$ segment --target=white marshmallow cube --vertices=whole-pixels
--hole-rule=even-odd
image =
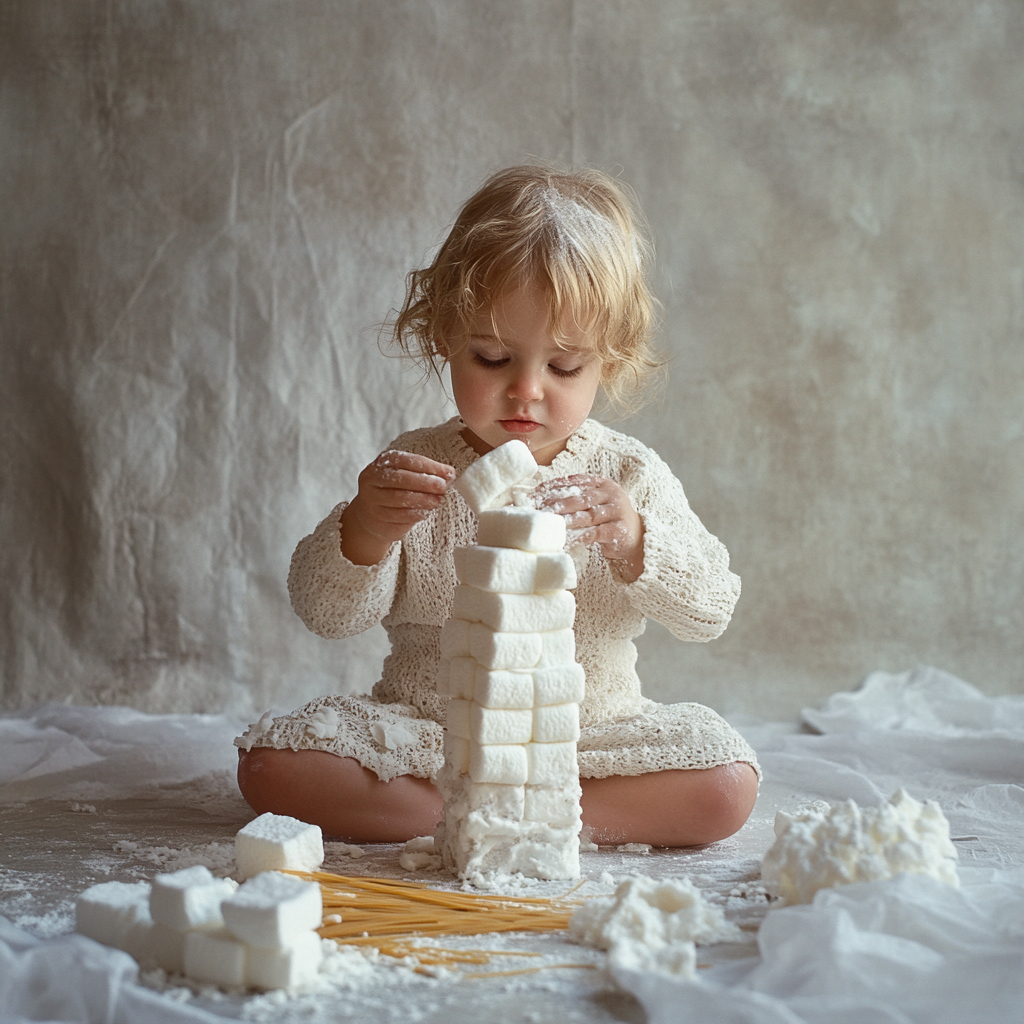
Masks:
[[[457,698],[453,698],[448,701],[446,712],[446,718],[445,729],[450,735],[468,740],[471,736],[470,727],[470,713],[471,701]]]
[[[554,552],[541,552],[536,555],[536,571],[534,581],[534,592],[544,592],[562,589],[573,589],[577,587],[578,581],[575,566],[571,556],[561,551]]]
[[[510,850],[503,870],[509,873],[519,872],[528,877],[544,879],[571,879],[579,876],[579,822],[574,827],[544,830],[547,834],[543,841],[528,837],[516,843]]]
[[[575,742],[580,738],[579,707],[576,703],[538,707],[533,710],[533,723],[532,738],[535,743]]]
[[[471,655],[481,665],[489,669],[512,669],[531,668],[541,660],[543,649],[542,637],[555,634],[498,632],[481,623],[473,622],[471,628],[470,635]]]
[[[470,743],[467,738],[453,735],[446,730],[443,739],[443,746],[445,762],[449,765],[459,774],[465,774],[469,773],[470,749]]]
[[[441,626],[440,637],[440,653],[442,658],[449,660],[459,657],[466,657],[470,655],[470,621],[453,618],[448,620]]]
[[[471,546],[455,548],[453,553],[457,577],[460,582],[486,591],[523,594],[533,593],[537,570],[538,554],[502,547]]]
[[[320,926],[322,919],[322,899],[319,884],[276,872],[266,872],[246,881],[222,906],[225,924],[235,937],[251,946],[262,948],[288,948],[304,933]]]
[[[534,685],[533,704],[538,708],[546,706],[581,702],[585,694],[585,674],[582,666],[575,663],[568,663],[556,667],[536,668],[531,673]]]
[[[557,514],[537,511],[529,508],[512,507],[495,509],[480,513],[477,543],[484,546],[515,548],[522,551],[543,552],[559,551],[564,547],[566,539],[565,519]]]
[[[471,742],[470,752],[469,777],[475,783],[496,783],[514,786],[522,785],[527,782],[529,770],[527,752],[528,746],[522,744],[500,745],[481,745]]]
[[[545,823],[553,827],[560,828],[572,827],[579,819],[581,812],[579,786],[551,787],[528,785],[524,789],[523,817],[528,820]]]
[[[184,946],[187,933],[158,923],[153,923],[148,933],[148,954],[168,974],[184,974]]]
[[[474,701],[485,708],[506,709],[532,709],[534,702],[534,682],[532,673],[528,671],[498,670],[490,670],[478,665],[475,674]]]
[[[468,656],[452,659],[450,666],[450,679],[449,684],[450,696],[466,700],[474,699],[475,679],[477,664],[473,658]]]
[[[575,742],[554,742],[550,743],[530,742],[525,748],[527,763],[527,782],[533,785],[557,787],[575,783],[578,778],[577,750]]]
[[[537,471],[537,464],[527,445],[521,441],[513,440],[492,450],[471,464],[452,485],[462,496],[471,509],[479,516],[485,509],[502,505],[511,500],[513,487],[532,476]]]
[[[536,665],[541,668],[548,667],[561,666],[574,663],[575,659],[575,634],[573,629],[569,628],[561,630],[548,631],[541,634],[541,653]]]
[[[469,780],[464,793],[467,812],[477,812],[518,822],[524,818],[525,794],[523,786],[485,783],[476,783]]]
[[[243,877],[250,878],[264,871],[281,870],[314,871],[324,862],[322,834],[320,827],[288,816],[275,815],[268,812],[251,821],[236,834],[235,842],[236,862]]]
[[[223,923],[220,907],[223,900],[233,894],[238,885],[232,879],[218,879],[204,866],[198,865],[175,872],[155,876],[150,893],[150,913],[154,922],[182,932],[194,929],[220,927]]]
[[[188,932],[185,936],[183,962],[185,975],[197,981],[210,983],[227,988],[237,988],[245,985],[247,947],[224,927],[213,930]]]
[[[284,949],[271,949],[252,947],[247,950],[245,981],[247,986],[263,990],[278,989],[298,989],[306,986],[316,978],[323,957],[322,940],[317,932],[309,931],[296,938],[294,944]]]
[[[449,660],[442,660],[439,664],[436,680],[436,688],[439,695],[463,699],[472,699],[474,690],[474,680],[477,664],[472,657],[459,657]]]
[[[529,743],[533,732],[533,710],[514,710],[486,708],[474,702],[471,706],[470,717],[470,739],[480,745],[498,744],[497,745]]]
[[[570,628],[575,618],[575,598],[567,590],[527,595],[494,593],[459,584],[454,591],[453,615],[472,621],[481,622],[498,632],[525,633],[539,633]]]
[[[130,930],[137,922],[150,919],[149,907],[150,883],[105,882],[92,886],[79,895],[76,902],[76,932],[106,945],[121,948]]]

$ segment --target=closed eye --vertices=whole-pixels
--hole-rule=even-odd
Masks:
[[[499,359],[489,359],[477,352],[473,352],[473,356],[474,362],[481,366],[488,368],[497,368],[503,366],[509,361],[507,356]]]
[[[549,363],[549,368],[555,376],[565,379],[577,377],[582,372],[583,366],[581,365],[572,369],[565,369]]]

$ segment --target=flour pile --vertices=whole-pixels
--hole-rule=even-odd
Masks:
[[[822,802],[795,814],[778,811],[775,820],[776,841],[763,859],[762,875],[767,891],[787,904],[809,903],[820,889],[860,882],[890,878],[904,872],[927,875],[955,887],[959,885],[956,864],[958,853],[950,838],[949,823],[935,801],[920,803],[901,788],[880,808],[860,808],[852,799],[832,808]]]
[[[654,971],[678,977],[694,977],[696,969],[695,945],[744,940],[738,927],[725,919],[721,909],[708,903],[689,878],[657,880],[642,875],[625,880],[618,885],[613,896],[593,899],[574,913],[569,924],[569,932],[576,940],[608,951],[609,967]]]

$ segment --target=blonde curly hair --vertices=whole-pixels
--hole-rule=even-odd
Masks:
[[[473,318],[504,295],[523,286],[540,285],[549,299],[549,322],[557,341],[565,341],[561,326],[568,316],[592,341],[603,366],[602,387],[612,403],[621,409],[635,407],[646,376],[661,365],[652,348],[656,303],[645,279],[654,254],[632,190],[598,170],[561,170],[545,165],[523,165],[502,170],[490,177],[465,204],[430,266],[408,273],[405,304],[389,324],[392,340],[405,352],[439,375],[448,357],[465,344]]]

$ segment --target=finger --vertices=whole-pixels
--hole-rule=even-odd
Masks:
[[[623,521],[621,511],[615,503],[606,503],[599,505],[593,506],[565,515],[567,529],[584,529],[608,523]]]
[[[439,507],[443,501],[443,495],[406,490],[386,489],[376,493],[374,505],[381,509],[420,509],[431,511]]]
[[[431,459],[425,456],[393,449],[389,449],[379,455],[373,464],[385,469],[406,470],[421,474],[438,477],[447,482],[454,480],[456,475],[454,467]]]
[[[595,545],[600,546],[605,557],[611,560],[628,555],[634,547],[633,540],[627,527],[620,519],[619,521],[607,522],[588,528],[577,531],[574,538],[577,542],[588,546]]]
[[[401,468],[379,467],[375,463],[371,477],[372,486],[384,490],[393,490],[441,495],[447,491],[448,481],[436,475]]]

